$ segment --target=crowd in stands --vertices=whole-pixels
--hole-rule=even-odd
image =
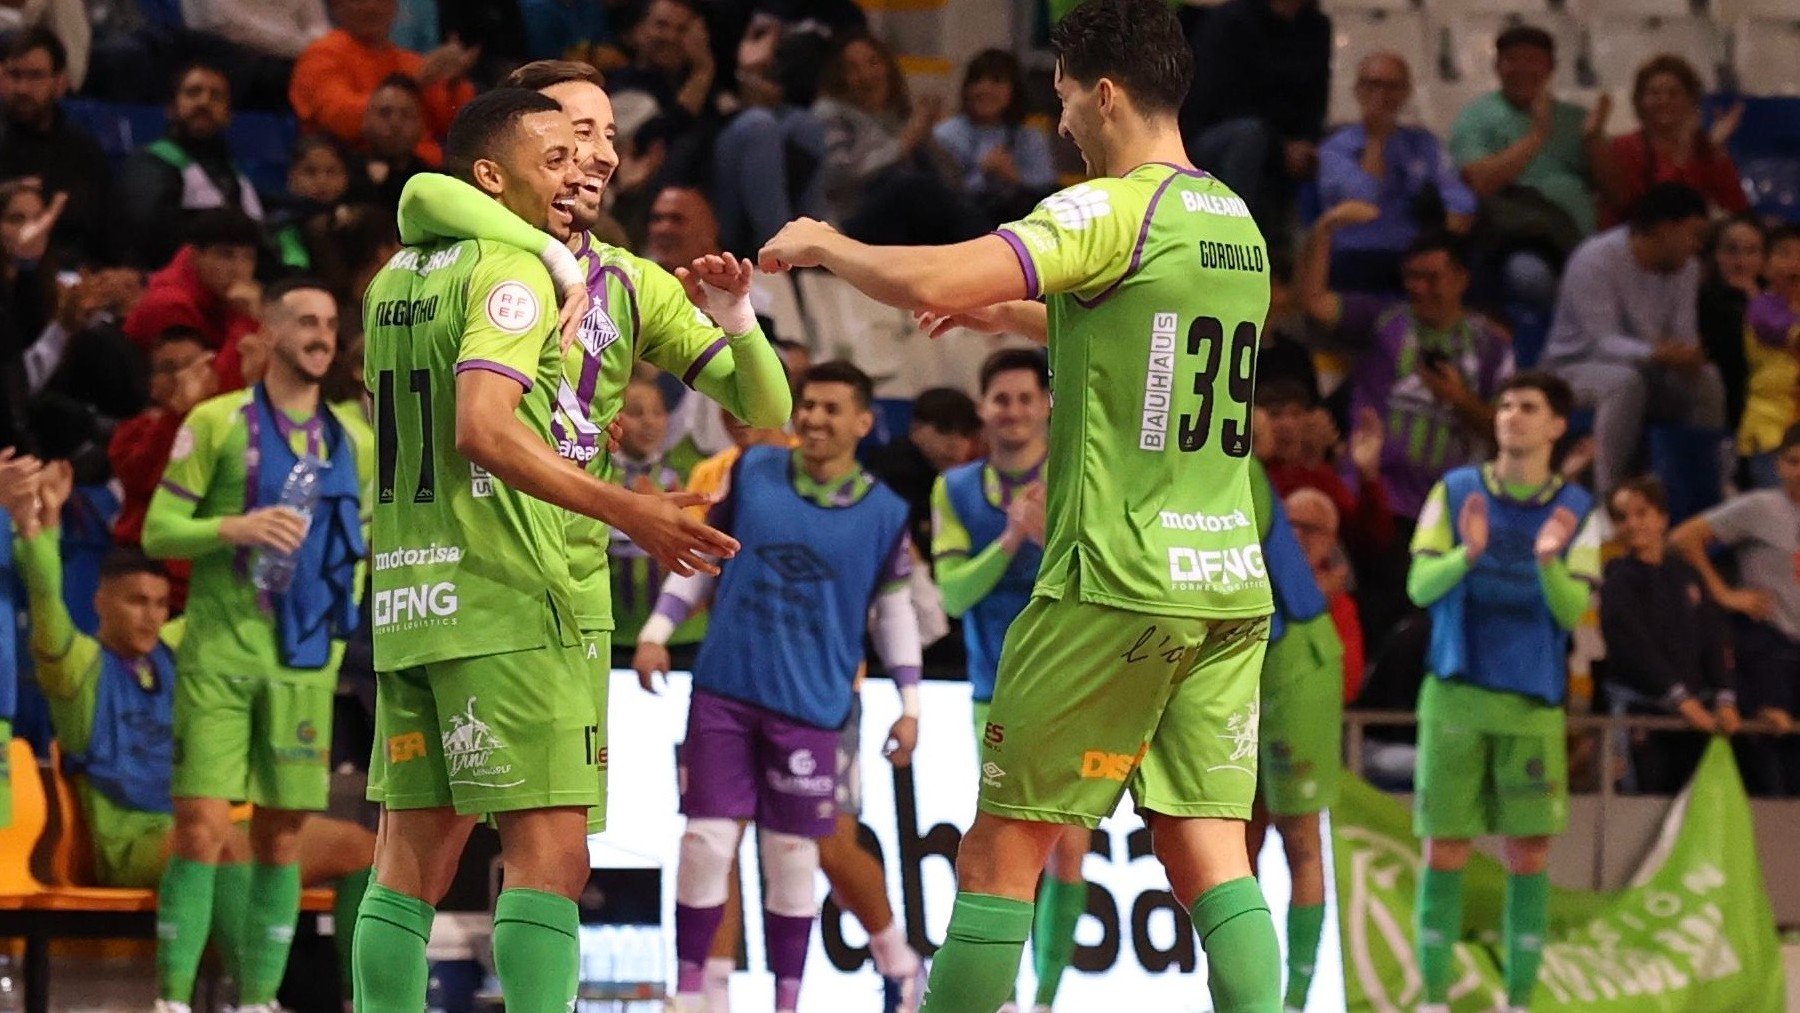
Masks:
[[[1556,37],[1523,23],[1494,38],[1494,89],[1467,102],[1444,137],[1406,119],[1421,56],[1387,51],[1334,67],[1332,22],[1314,0],[1230,0],[1185,12],[1200,74],[1181,117],[1190,157],[1241,195],[1269,240],[1272,290],[1256,397],[1256,448],[1316,571],[1346,645],[1345,699],[1367,707],[1412,709],[1422,674],[1425,621],[1404,590],[1409,547],[1429,490],[1445,471],[1489,456],[1495,391],[1512,372],[1537,364],[1569,381],[1578,409],[1560,471],[1596,490],[1617,536],[1594,618],[1607,643],[1594,708],[1680,715],[1698,730],[1737,733],[1752,791],[1800,795],[1800,738],[1791,734],[1800,680],[1800,226],[1755,217],[1729,150],[1740,111],[1705,116],[1702,75],[1676,54],[1647,59],[1632,81],[1625,133],[1604,94],[1591,110],[1555,97]],[[263,375],[262,287],[297,271],[326,281],[347,309],[333,401],[360,397],[360,293],[398,246],[393,219],[406,180],[438,167],[444,133],[458,106],[527,59],[568,56],[600,67],[617,111],[619,156],[601,236],[671,269],[718,249],[749,255],[795,215],[817,216],[870,243],[948,243],[987,233],[1082,173],[1056,138],[1049,80],[998,48],[974,56],[948,96],[921,92],[853,0],[203,0],[58,0],[26,5],[0,51],[0,447],[73,464],[76,484],[93,490],[118,544],[133,544],[186,411]],[[631,481],[664,487],[719,478],[694,464],[727,449],[783,437],[745,427],[648,375],[629,388],[619,457]],[[913,506],[914,544],[930,545],[929,491],[936,475],[981,453],[972,375],[894,407],[867,463]],[[71,103],[164,103],[163,135],[111,158]],[[284,179],[256,181],[230,134],[237,113],[289,123]],[[1630,780],[1654,791],[1678,786],[1698,737],[1660,734],[1635,743]],[[804,332],[773,309],[765,325],[793,369],[841,338]],[[657,575],[623,542],[614,602],[644,604]],[[1333,78],[1352,77],[1355,120],[1326,122]],[[759,291],[759,306],[807,304],[805,278],[794,291]]]

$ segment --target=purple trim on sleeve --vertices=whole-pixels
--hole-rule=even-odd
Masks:
[[[884,564],[877,586],[884,589],[896,585],[904,585],[912,575],[913,569],[910,532],[903,529],[897,539]]]
[[[641,339],[641,322],[639,306],[639,297],[634,285],[627,273],[620,266],[608,264],[602,267],[591,290],[608,314],[612,313],[610,301],[606,296],[604,277],[608,274],[616,275],[627,294],[630,312],[634,355],[639,347]]]
[[[920,666],[912,665],[894,666],[887,673],[897,688],[904,688],[919,685],[922,679],[922,671]]]
[[[471,370],[484,370],[499,374],[517,382],[529,393],[533,388],[534,381],[518,371],[501,363],[485,359],[467,359],[457,363],[454,369],[456,375]]]
[[[1159,161],[1150,163],[1151,164],[1166,167],[1177,173],[1194,178],[1211,178],[1209,172],[1193,167],[1183,167],[1171,162]]]
[[[692,612],[694,606],[678,596],[668,592],[662,592],[658,598],[653,610],[653,614],[665,617],[673,624],[678,626],[685,622]]]
[[[711,343],[693,362],[684,373],[682,377],[682,382],[691,389],[700,374],[709,362],[728,346],[728,339],[724,336],[720,336]]]
[[[180,498],[193,503],[200,502],[201,497],[170,479],[165,478],[160,481],[161,488]]]
[[[1160,201],[1171,184],[1179,175],[1184,174],[1180,169],[1174,174],[1169,176],[1159,185],[1146,209],[1128,268],[1123,274],[1098,295],[1090,300],[1076,296],[1076,302],[1085,309],[1092,309],[1109,299],[1140,267],[1143,251],[1151,224]]]
[[[1033,259],[1023,241],[1011,230],[1003,227],[993,232],[1008,243],[1017,258],[1024,273],[1027,287],[1027,298],[1034,300],[1042,297],[1041,282],[1037,273]]]

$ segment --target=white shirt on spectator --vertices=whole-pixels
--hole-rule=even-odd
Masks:
[[[1629,228],[1623,225],[1591,237],[1575,250],[1565,269],[1542,362],[1548,366],[1582,362],[1643,363],[1661,341],[1691,344],[1698,342],[1697,303],[1701,266],[1696,257],[1674,273],[1657,273],[1644,268],[1632,253]]]
[[[189,28],[218,34],[233,42],[272,57],[294,61],[307,46],[331,29],[323,0],[181,0],[182,19]]]

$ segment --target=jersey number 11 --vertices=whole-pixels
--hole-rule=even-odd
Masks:
[[[395,411],[395,370],[382,370],[378,374],[376,400],[378,435],[378,494],[380,503],[394,502],[398,451],[398,422]],[[418,400],[420,467],[412,500],[416,503],[431,503],[435,499],[434,450],[434,434],[432,424],[432,399],[429,369],[414,369],[409,372],[409,388]]]

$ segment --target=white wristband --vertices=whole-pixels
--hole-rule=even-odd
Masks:
[[[666,616],[659,613],[653,613],[645,622],[637,639],[638,644],[650,643],[661,646],[668,642],[675,628],[675,624]]]
[[[902,717],[919,718],[921,711],[921,705],[919,687],[915,685],[910,685],[899,688],[902,705]]]
[[[727,336],[741,336],[749,333],[757,326],[755,313],[748,295],[736,295],[702,281],[701,287],[707,313]]]
[[[551,276],[560,303],[565,292],[574,287],[585,286],[586,276],[578,259],[565,245],[552,239],[540,253],[540,258]]]

